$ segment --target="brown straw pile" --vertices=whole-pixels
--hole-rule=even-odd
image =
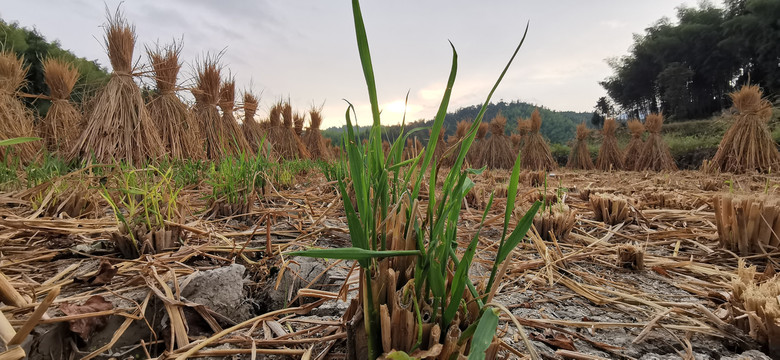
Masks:
[[[118,10],[113,16],[109,14],[106,29],[105,42],[113,72],[108,83],[101,91],[91,112],[87,117],[87,124],[74,149],[74,154],[86,158],[94,156],[97,161],[104,163],[111,163],[115,161],[124,161],[133,165],[141,165],[148,160],[159,158],[165,151],[156,123],[151,119],[147,110],[140,90],[133,79],[133,50],[136,39],[134,29]]]
[[[590,155],[587,143],[587,138],[589,134],[589,131],[584,123],[582,123],[577,126],[576,133],[576,142],[570,153],[567,164],[567,167],[574,169],[590,170],[594,169],[594,165]]]
[[[271,108],[269,122],[269,139],[273,145],[275,152],[284,159],[306,159],[310,158],[310,154],[301,140],[295,133],[293,127],[293,121],[292,108],[289,102],[282,102],[280,101]]]
[[[221,77],[220,73],[221,69],[218,63],[218,56],[207,56],[196,64],[197,72],[196,86],[191,90],[196,100],[194,108],[194,114],[203,137],[206,158],[213,160],[219,160],[230,154],[229,150],[228,133],[227,129],[224,129],[217,105],[220,99],[220,87]]]
[[[605,120],[602,130],[603,139],[602,142],[595,165],[597,169],[604,171],[619,170],[623,168],[623,157],[619,148],[615,134],[617,127],[617,121],[613,118]]]
[[[265,137],[265,131],[259,122],[255,121],[255,117],[259,102],[258,98],[250,92],[244,92],[243,103],[244,117],[241,126],[245,137],[253,149],[259,149],[261,142]]]
[[[0,139],[9,139],[19,137],[27,137],[34,136],[33,116],[21,101],[16,97],[17,91],[24,83],[28,68],[23,66],[23,60],[9,51],[3,51],[0,55]],[[0,155],[5,160],[17,156],[25,162],[33,161],[38,152],[35,143],[28,142],[7,147],[0,147]]]
[[[313,107],[309,110],[310,120],[310,124],[302,138],[302,140],[311,155],[312,159],[318,159],[329,160],[333,157],[327,144],[320,131],[320,127],[322,122],[322,118],[321,109]],[[385,142],[383,142],[383,147],[384,149]]]
[[[488,131],[488,123],[481,122],[479,126],[476,133],[474,142],[468,151],[467,156],[468,161],[470,162],[472,167],[477,168],[482,167],[481,160],[481,150],[484,145],[485,137]]]
[[[766,354],[775,359],[780,357],[780,275],[773,276],[766,272],[762,274],[758,273],[755,265],[747,267],[744,259],[739,259],[737,273],[731,283],[732,292],[725,312],[728,316],[728,320],[762,345],[766,347]],[[766,269],[772,269],[771,264]]]
[[[645,131],[645,126],[637,119],[632,119],[627,122],[627,126],[632,136],[623,154],[624,158],[623,163],[625,170],[637,170],[638,159],[641,155],[644,145],[642,138]]]
[[[303,130],[305,119],[305,114],[297,112],[293,115],[293,128],[296,135],[300,138],[303,134]]]
[[[552,156],[548,145],[540,133],[541,123],[541,116],[539,110],[535,109],[531,115],[529,132],[526,138],[522,153],[523,158],[522,162],[523,168],[533,170],[552,170],[556,168],[557,164]]]
[[[175,92],[177,78],[181,65],[179,58],[181,51],[181,45],[174,43],[169,45],[152,49],[147,48],[147,54],[153,70],[157,88],[157,94],[147,105],[150,116],[160,131],[160,137],[170,157],[174,159],[201,159],[205,157],[204,151],[201,142],[200,128],[195,121],[189,109],[178,97]]]
[[[77,68],[64,60],[50,57],[43,62],[44,72],[44,79],[50,91],[51,104],[47,113],[41,123],[41,135],[45,140],[47,148],[50,152],[67,156],[75,145],[82,130],[83,120],[82,114],[70,101],[70,94],[80,75]]]
[[[231,146],[228,147],[233,155],[246,154],[253,154],[252,148],[249,144],[243,132],[235,118],[234,112],[235,110],[235,81],[232,77],[223,82],[220,88],[220,95],[219,106],[222,111],[221,119],[223,128],[226,132],[227,140]]]
[[[527,136],[530,131],[531,127],[531,120],[529,117],[528,119],[518,118],[518,122],[516,128],[516,133],[512,137],[513,144],[515,147],[516,152],[520,152],[524,145]]]
[[[481,166],[486,166],[490,169],[512,169],[517,155],[513,150],[511,141],[505,133],[505,128],[507,119],[499,112],[489,125],[491,136],[485,140],[480,151],[480,161]]]
[[[454,135],[449,136],[447,140],[446,147],[449,154],[444,157],[441,161],[442,166],[450,167],[453,165],[459,154],[460,146],[457,146],[459,142],[463,140],[468,132],[471,125],[469,121],[462,120],[457,123],[456,128]]]
[[[446,150],[446,145],[444,140],[444,136],[445,128],[441,127],[439,134],[438,139],[436,139],[436,146],[434,150],[433,160],[439,163],[443,161],[443,156]],[[431,137],[432,135],[432,131],[433,130],[429,129],[428,142],[432,141]]]
[[[734,106],[739,112],[735,121],[724,136],[713,159],[713,163],[722,171],[726,172],[741,173],[756,171],[763,172],[780,169],[780,156],[768,126],[768,122],[772,115],[772,107],[770,102],[763,97],[763,93],[758,86],[748,85],[730,94]]]
[[[670,171],[678,169],[674,159],[671,155],[668,145],[664,141],[661,135],[661,130],[664,119],[662,114],[652,113],[647,116],[645,123],[645,127],[650,134],[645,144],[637,165],[637,170]]]

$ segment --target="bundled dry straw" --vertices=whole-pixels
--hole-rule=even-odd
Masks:
[[[607,119],[604,123],[602,130],[603,137],[603,141],[598,154],[597,160],[595,165],[597,169],[604,171],[618,170],[623,168],[623,157],[620,151],[615,134],[617,127],[616,119]]]
[[[594,169],[594,165],[590,155],[587,143],[587,138],[589,134],[589,131],[584,123],[582,123],[577,126],[576,133],[576,142],[570,153],[567,163],[567,167],[574,169],[590,170]]]
[[[234,155],[245,154],[253,154],[252,148],[248,142],[235,118],[234,112],[235,110],[235,80],[231,78],[223,82],[220,88],[220,95],[219,106],[222,111],[221,119],[223,128],[230,144],[229,148]]]
[[[723,172],[742,173],[755,171],[766,172],[780,168],[780,156],[768,126],[768,122],[772,115],[772,107],[770,102],[763,97],[763,93],[758,86],[748,85],[730,94],[734,106],[739,112],[735,121],[724,136],[713,159],[713,163]]]
[[[296,135],[300,138],[303,134],[303,128],[305,120],[305,114],[301,113],[295,113],[293,116],[293,124],[294,124],[293,128]]]
[[[743,259],[740,258],[736,275],[731,282],[732,292],[730,300],[730,310],[729,318],[734,325],[747,333],[754,339],[767,348],[766,354],[773,358],[780,358],[780,276],[776,275],[770,277],[763,281],[757,281],[758,274],[755,266],[746,267]]]
[[[258,149],[266,135],[265,131],[259,122],[255,121],[255,117],[259,102],[257,97],[250,92],[245,92],[243,98],[243,107],[244,117],[241,126],[245,137],[253,149]]]
[[[18,90],[24,83],[28,68],[23,65],[23,60],[7,50],[0,53],[0,139],[5,139],[34,136],[33,116],[25,106],[16,96]],[[31,161],[37,156],[36,144],[28,142],[7,147],[0,147],[0,155],[5,159],[18,156],[22,160],[26,162]]]
[[[416,157],[423,152],[424,148],[423,144],[420,141],[417,137],[412,138],[407,138],[406,145],[403,150],[403,160],[408,160]]]
[[[635,270],[644,270],[645,266],[644,257],[645,251],[641,246],[634,244],[622,244],[617,247],[617,267]]]
[[[674,159],[671,154],[668,146],[663,139],[661,135],[661,130],[664,119],[662,114],[652,113],[647,116],[645,123],[645,127],[650,134],[642,149],[642,153],[636,165],[636,170],[670,171],[678,169]]]
[[[776,197],[769,197],[764,195],[740,196],[729,194],[724,194],[713,197],[713,204],[717,230],[721,247],[743,256],[767,253],[777,250],[780,245],[780,203]]]
[[[489,128],[491,135],[489,138],[485,139],[481,149],[479,162],[481,166],[486,166],[491,169],[512,169],[517,155],[513,150],[512,143],[508,136],[505,135],[505,128],[507,120],[504,116],[499,113],[489,124]]]
[[[53,153],[67,155],[75,145],[82,130],[83,120],[82,114],[70,101],[70,94],[80,76],[77,68],[63,59],[49,58],[43,62],[44,72],[44,79],[50,91],[51,104],[47,113],[41,123],[41,135],[44,139],[48,150]]]
[[[310,118],[310,124],[302,138],[302,140],[311,155],[312,159],[319,159],[328,160],[332,159],[332,154],[321,133],[320,128],[322,121],[321,109],[312,107],[309,112]]]
[[[159,46],[155,49],[147,49],[147,54],[153,70],[157,88],[157,95],[146,105],[151,118],[160,130],[160,137],[170,157],[176,159],[201,159],[205,157],[204,151],[201,142],[200,128],[195,121],[189,109],[178,97],[175,92],[177,79],[181,64],[179,60],[182,45],[174,43],[161,48]]]
[[[438,138],[436,140],[436,146],[434,150],[434,154],[433,158],[438,164],[443,160],[443,156],[446,150],[446,145],[444,139],[444,135],[445,129],[442,127],[440,130]],[[429,142],[435,140],[431,138],[432,136],[432,131],[433,130],[429,129],[428,140]]]
[[[451,167],[454,163],[459,153],[460,149],[458,143],[462,141],[465,137],[471,125],[469,121],[462,120],[457,123],[455,133],[448,137],[446,145],[447,151],[450,153],[441,160],[442,166]]]
[[[207,56],[196,64],[197,72],[196,86],[191,90],[196,100],[194,108],[194,115],[203,138],[204,147],[204,151],[206,158],[213,160],[221,159],[230,154],[229,132],[224,127],[217,106],[220,99],[220,87],[221,77],[220,73],[221,69],[218,63],[218,56]]]
[[[623,164],[625,170],[637,170],[638,160],[642,153],[644,147],[644,143],[642,137],[645,131],[645,126],[637,119],[632,119],[627,122],[627,126],[631,134],[631,138],[624,152]]]
[[[536,215],[533,222],[535,228],[541,238],[548,241],[557,240],[564,240],[572,231],[576,222],[576,212],[563,203],[551,204],[549,210],[545,210]]]
[[[306,147],[295,133],[293,127],[293,121],[292,108],[288,101],[284,103],[280,101],[271,108],[269,118],[269,139],[273,145],[275,152],[284,159],[306,159],[311,158]]]
[[[165,151],[156,123],[150,117],[139,89],[132,76],[133,49],[136,41],[134,29],[118,10],[113,16],[109,14],[106,29],[105,42],[113,72],[107,85],[101,91],[90,114],[87,118],[87,124],[74,149],[74,154],[86,158],[94,156],[96,160],[105,163],[117,161],[125,161],[130,164],[140,165],[150,159],[159,158]]]
[[[545,170],[550,171],[557,167],[555,160],[552,156],[548,145],[540,133],[541,123],[541,116],[539,110],[535,109],[531,115],[529,132],[526,137],[522,152],[522,162],[523,168],[533,170]]]
[[[472,167],[481,167],[481,150],[484,145],[485,137],[488,131],[488,124],[483,122],[479,126],[474,141],[467,153],[467,160],[471,163]]]

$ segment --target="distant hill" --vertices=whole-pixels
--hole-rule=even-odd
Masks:
[[[496,116],[499,111],[507,118],[506,134],[511,134],[516,132],[517,121],[519,117],[528,118],[535,108],[539,108],[542,119],[541,133],[552,143],[565,144],[574,137],[576,125],[584,121],[588,124],[593,113],[565,111],[556,111],[540,106],[518,101],[492,103],[488,105],[483,121],[488,122]],[[471,105],[447,114],[444,121],[445,136],[454,134],[457,122],[463,120],[474,121],[482,105]],[[346,127],[330,127],[323,131],[324,135],[331,138],[335,141],[339,139]],[[384,138],[394,139],[400,131],[400,125],[384,126]],[[431,127],[433,120],[431,119],[412,122],[406,124],[406,131],[420,127]],[[424,131],[420,135],[421,140],[427,139],[428,132]]]

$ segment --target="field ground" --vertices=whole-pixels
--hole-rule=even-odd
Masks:
[[[187,236],[182,247],[133,260],[123,259],[114,248],[110,233],[117,232],[117,221],[105,201],[98,200],[97,216],[75,219],[38,213],[42,199],[31,200],[30,190],[11,191],[0,195],[0,243],[3,247],[0,270],[29,303],[20,307],[2,306],[2,312],[16,328],[22,325],[49,291],[59,287],[60,293],[25,344],[29,358],[128,358],[196,356],[254,358],[276,356],[280,357],[343,358],[345,331],[341,318],[347,298],[354,297],[358,279],[351,263],[287,257],[287,251],[312,247],[344,247],[350,243],[343,209],[334,187],[316,168],[302,172],[288,188],[268,185],[248,213],[238,217],[218,217],[199,213],[209,205],[202,195],[211,191],[206,183],[189,187],[178,196],[190,211],[176,226]],[[515,250],[509,272],[496,299],[512,311],[544,358],[560,358],[566,351],[606,358],[722,358],[761,348],[746,334],[724,321],[739,257],[719,248],[711,197],[717,193],[777,193],[780,175],[705,175],[691,170],[669,173],[585,172],[563,170],[546,177],[547,196],[556,198],[577,213],[573,232],[562,238],[544,241],[535,233]],[[477,185],[463,210],[459,236],[462,250],[476,228],[489,192],[496,191],[497,198],[479,242],[478,263],[471,275],[475,283],[485,277],[501,231],[509,172],[487,171],[474,179]],[[596,220],[586,198],[595,193],[615,193],[635,201],[631,220],[610,226]],[[500,353],[512,359],[527,353],[511,320],[504,314],[499,327],[506,345]],[[638,270],[617,265],[617,249],[628,242],[644,249],[644,269]],[[545,190],[545,184],[531,184],[533,175],[523,175],[517,204],[522,211]],[[757,255],[747,259],[759,272],[778,267],[778,251],[770,255]],[[171,317],[183,319],[189,337],[171,339]],[[98,294],[110,305],[71,309]],[[103,268],[106,260],[117,270],[115,275]]]

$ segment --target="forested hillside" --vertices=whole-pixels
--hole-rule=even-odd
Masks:
[[[502,102],[492,103],[487,108],[483,121],[488,122],[500,112],[508,119],[506,129],[507,134],[515,133],[518,118],[528,118],[535,108],[539,108],[542,118],[541,134],[553,143],[565,143],[573,138],[576,125],[582,122],[589,123],[592,113],[565,111],[561,112],[519,101]],[[473,121],[479,112],[481,105],[471,105],[447,114],[444,121],[445,137],[454,134],[457,122],[462,120]],[[390,140],[395,139],[401,131],[401,125],[384,126],[383,138]],[[433,119],[408,122],[405,127],[407,132],[420,127],[431,127]],[[344,127],[334,127],[323,131],[324,135],[331,138],[335,141],[339,141]],[[424,141],[428,135],[427,131],[418,132],[420,139]]]

